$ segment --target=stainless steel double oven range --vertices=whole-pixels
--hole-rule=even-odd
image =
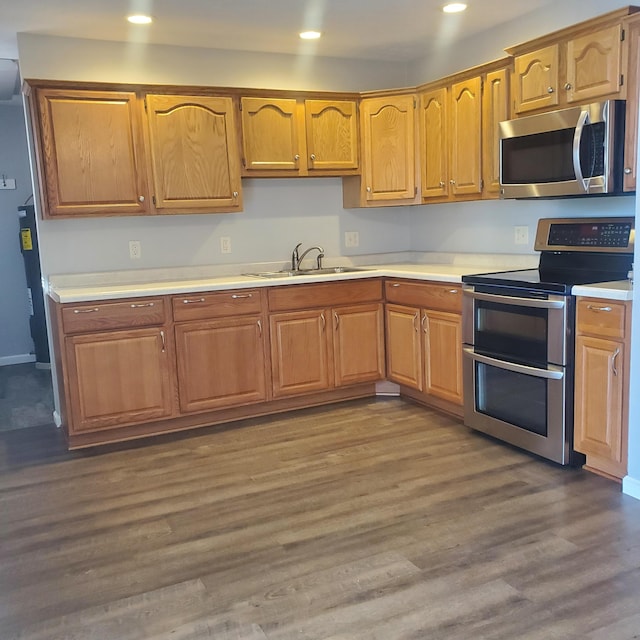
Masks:
[[[571,219],[541,219],[538,225],[534,249],[541,252],[538,269],[501,272],[463,276],[463,330],[464,422],[470,427],[563,465],[581,464],[585,458],[573,450],[573,422],[575,301],[571,293],[572,285],[625,280],[633,262],[634,218],[575,218]]]

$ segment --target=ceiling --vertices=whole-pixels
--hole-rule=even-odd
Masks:
[[[16,34],[21,32],[34,34],[120,41],[134,40],[159,44],[291,54],[303,52],[332,57],[408,62],[425,56],[444,39],[448,41],[468,38],[474,34],[552,4],[552,0],[467,0],[469,7],[463,14],[446,15],[440,10],[445,0],[112,0],[57,0],[53,2],[38,0],[4,1],[0,23],[0,58],[18,58]],[[126,15],[137,12],[151,13],[155,23],[146,27],[129,25],[125,20]],[[303,43],[296,35],[303,29],[317,29],[325,34],[320,41]]]

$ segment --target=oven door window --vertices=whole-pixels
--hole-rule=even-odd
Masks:
[[[529,363],[547,363],[548,310],[544,309],[489,302],[477,300],[475,310],[475,336],[474,343],[477,351],[499,356],[508,360]]]
[[[547,395],[548,383],[546,379],[515,372],[478,362],[475,362],[475,397],[476,411],[539,435],[546,437],[548,429],[547,420],[548,413],[547,408],[548,400]]]

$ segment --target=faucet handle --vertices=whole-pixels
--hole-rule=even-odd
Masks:
[[[324,252],[320,252],[317,257],[317,269],[322,269],[322,260],[325,256]]]

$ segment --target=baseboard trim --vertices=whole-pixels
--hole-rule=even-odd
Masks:
[[[62,426],[62,420],[60,415],[59,412],[54,410],[53,415],[53,421],[57,428],[61,428]]]
[[[20,364],[31,363],[36,362],[36,358],[34,354],[17,354],[19,355],[8,356],[4,356],[0,357],[0,366],[4,366]]]
[[[628,475],[623,478],[622,483],[622,492],[636,499],[640,500],[640,480],[639,480]]]

